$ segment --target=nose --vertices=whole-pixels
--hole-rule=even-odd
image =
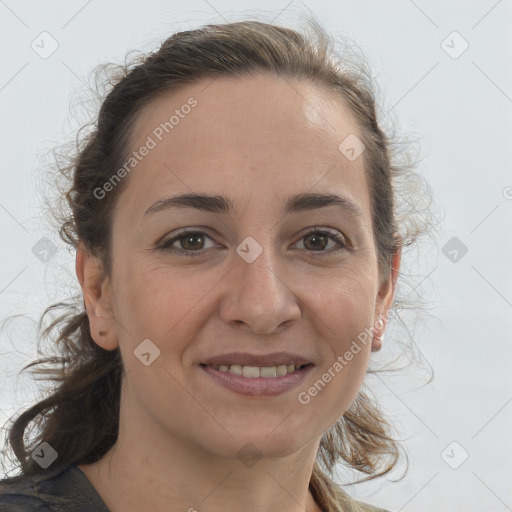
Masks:
[[[226,287],[227,292],[222,303],[220,315],[224,322],[244,328],[258,334],[271,334],[297,321],[302,313],[292,287],[297,284],[296,277],[285,271],[284,265],[280,263],[268,248],[270,244],[266,244],[261,254],[250,264],[237,254],[234,261],[235,268],[227,274],[228,285]]]

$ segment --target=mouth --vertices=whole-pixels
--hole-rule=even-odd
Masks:
[[[272,366],[253,366],[233,364],[229,365],[225,364],[213,365],[201,364],[202,367],[251,379],[262,378],[269,379],[281,377],[294,373],[312,365],[311,363],[303,364],[293,364],[284,364]]]
[[[287,365],[283,364],[271,366],[254,366],[234,364],[229,365],[225,364],[201,364],[197,366],[208,379],[210,383],[214,383],[226,390],[255,399],[280,395],[291,391],[302,383],[315,366],[311,363],[301,364],[292,363]]]

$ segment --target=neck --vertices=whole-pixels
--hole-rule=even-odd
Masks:
[[[192,512],[206,510],[210,512],[239,511],[269,512],[275,510],[286,512],[321,512],[308,487],[320,439],[296,452],[282,457],[263,457],[256,462],[250,460],[245,465],[237,458],[221,458],[205,449],[158,429],[154,422],[149,421],[145,424],[144,417],[131,415],[126,407],[121,407],[120,428],[116,444],[96,463],[79,466],[105,503],[111,512],[133,512],[143,510],[162,512],[177,510]]]

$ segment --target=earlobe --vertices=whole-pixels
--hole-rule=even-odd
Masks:
[[[111,313],[112,309],[112,300],[110,288],[110,282],[104,271],[101,261],[96,257],[90,254],[82,243],[79,243],[76,252],[75,270],[82,289],[85,307],[88,315],[91,335],[94,340],[98,345],[106,350],[112,350],[118,347],[118,340],[116,335],[114,318]]]

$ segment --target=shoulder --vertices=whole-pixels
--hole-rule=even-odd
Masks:
[[[60,465],[50,469],[46,469],[31,476],[17,476],[0,480],[0,512],[22,512],[36,510],[42,512],[109,512],[103,501],[82,472],[74,465]]]
[[[392,512],[386,509],[366,503],[362,501],[356,500],[350,496],[347,492],[340,488],[340,490],[343,496],[343,501],[344,511],[349,512]]]
[[[354,512],[391,512],[389,510],[360,501],[356,500],[353,500],[355,505],[358,508],[354,508]]]

